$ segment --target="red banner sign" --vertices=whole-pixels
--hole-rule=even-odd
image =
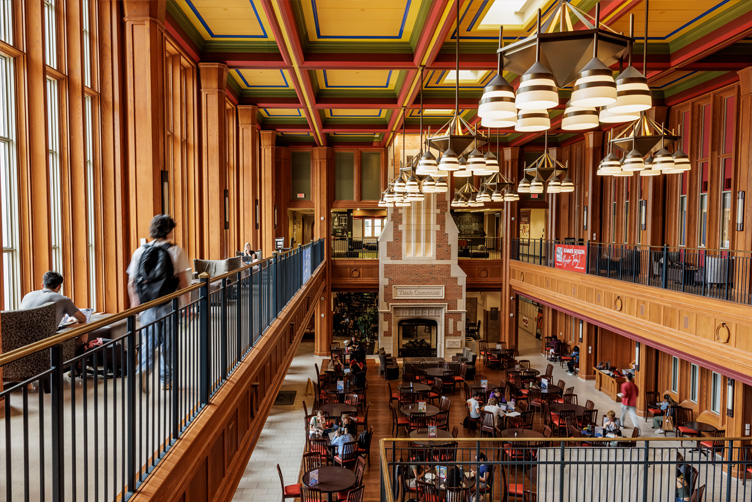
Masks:
[[[586,247],[581,245],[555,245],[555,268],[582,273],[586,273],[586,268],[587,254]]]

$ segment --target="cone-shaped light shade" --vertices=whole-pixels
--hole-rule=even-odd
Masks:
[[[599,121],[602,123],[621,123],[632,122],[638,120],[640,116],[639,112],[629,113],[615,113],[611,111],[609,107],[605,107],[600,109],[599,116]]]
[[[468,159],[467,167],[470,171],[475,172],[478,170],[485,170],[485,159],[483,155],[476,147],[471,153]]]
[[[645,167],[644,160],[641,154],[635,149],[634,149],[628,153],[626,157],[623,165],[621,170],[634,172],[638,171],[642,171]]]
[[[600,107],[609,105],[615,102],[617,97],[616,85],[614,81],[612,71],[601,61],[597,58],[593,58],[581,71],[575,83],[571,97],[571,105],[579,107]]]
[[[594,107],[585,108],[572,106],[570,101],[565,110],[562,121],[562,130],[573,131],[586,130],[598,127],[599,123],[598,111]]]
[[[647,80],[643,74],[636,70],[633,66],[630,66],[616,78],[617,94],[617,98],[615,103],[609,106],[609,112],[614,114],[633,113],[647,110],[652,107],[652,98],[650,89]]]
[[[513,88],[501,74],[497,74],[495,78],[485,87],[482,97],[479,103],[478,114],[482,119],[501,119],[516,116],[517,110],[515,104],[515,97]]]
[[[442,155],[441,160],[440,158],[438,169],[441,171],[445,171],[449,172],[459,170],[459,161],[454,151],[448,148]]]
[[[556,84],[552,73],[541,62],[535,62],[526,73],[522,75],[516,96],[515,103],[516,107],[521,110],[546,110],[554,107],[559,104],[558,88]]]
[[[481,126],[487,128],[501,128],[499,129],[513,128],[517,123],[517,115],[515,112],[515,115],[511,117],[502,119],[496,118],[481,118]]]
[[[547,110],[519,110],[517,124],[514,130],[521,132],[538,132],[548,130],[551,124],[549,114]]]
[[[661,148],[655,155],[653,167],[661,171],[673,169],[675,166],[674,159],[671,153],[665,148]]]
[[[526,178],[522,178],[519,183],[517,188],[517,192],[520,193],[530,193],[530,183]]]

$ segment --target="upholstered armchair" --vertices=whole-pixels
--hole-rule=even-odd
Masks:
[[[208,260],[194,259],[193,278],[198,279],[200,274],[205,272],[209,274],[210,277],[215,277],[224,274],[242,267],[244,264],[242,261],[242,257],[237,256],[223,260]]]
[[[56,333],[56,307],[54,303],[49,303],[40,307],[26,310],[4,311],[0,314],[0,329],[2,333],[2,352],[6,353],[52,336]],[[33,354],[3,367],[3,381],[22,381],[33,377],[49,369],[51,364],[49,349]],[[75,356],[75,340],[69,340],[63,344],[63,357],[66,362]],[[41,382],[45,392],[49,392],[49,378],[44,378]]]

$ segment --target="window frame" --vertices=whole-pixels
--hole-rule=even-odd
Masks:
[[[713,371],[711,374],[711,387],[710,410],[713,413],[720,414],[722,406],[722,375]]]
[[[699,388],[700,370],[698,365],[691,363],[690,366],[690,390],[689,401],[693,403],[698,403],[699,395]]]
[[[5,127],[0,127],[0,143],[6,147],[7,156],[5,164],[0,163],[4,170],[0,175],[0,197],[2,198],[3,262],[2,276],[3,280],[3,309],[8,310],[16,309],[20,303],[20,289],[19,228],[20,222],[18,202],[19,198],[17,147],[15,73],[15,58],[0,52],[0,64],[4,68],[0,73],[3,83],[0,99],[6,99],[7,105],[0,108],[0,121],[5,121]],[[0,150],[1,156],[4,150]]]
[[[63,224],[62,173],[60,129],[61,125],[59,113],[60,93],[60,81],[47,75],[46,81],[47,107],[47,151],[49,186],[50,234],[51,264],[52,269],[62,274],[64,273],[63,242]]]
[[[59,69],[59,42],[58,9],[57,0],[43,0],[43,12],[44,18],[43,22],[44,36],[44,60],[46,65],[55,69]]]
[[[671,379],[671,391],[678,394],[679,388],[679,358],[675,356],[672,356]]]

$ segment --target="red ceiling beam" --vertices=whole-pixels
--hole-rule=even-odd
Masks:
[[[289,66],[280,53],[260,53],[238,52],[204,52],[202,55],[202,61],[223,63],[232,68],[253,69],[288,69]]]
[[[389,70],[410,69],[415,67],[412,60],[413,56],[411,53],[400,54],[364,53],[310,53],[306,55],[306,59],[302,67],[308,70],[323,69],[346,69],[350,70],[365,69],[382,69]]]

